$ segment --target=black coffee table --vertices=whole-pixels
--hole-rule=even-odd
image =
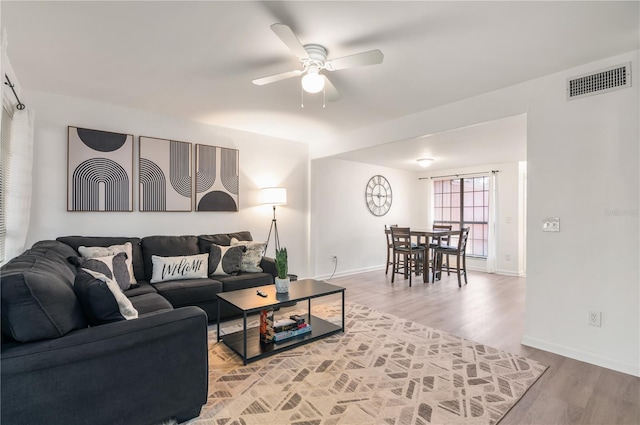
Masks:
[[[244,364],[314,341],[335,333],[344,331],[345,318],[344,314],[345,288],[312,279],[303,279],[291,283],[288,294],[277,294],[274,285],[270,285],[220,293],[218,295],[218,307],[217,340],[222,341],[234,351],[242,357]],[[247,329],[247,315],[267,309],[275,309],[285,304],[304,300],[308,301],[307,312],[304,316],[306,321],[312,328],[311,332],[278,342],[266,343],[260,343],[259,327]],[[311,314],[311,299],[338,293],[342,293],[342,325],[339,326]],[[243,330],[225,335],[220,335],[220,319],[221,303],[226,303],[243,313]],[[257,289],[267,294],[266,298],[257,295]]]

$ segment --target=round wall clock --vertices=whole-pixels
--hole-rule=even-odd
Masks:
[[[392,204],[392,189],[387,179],[383,176],[379,175],[375,175],[368,181],[365,191],[365,199],[367,207],[372,214],[376,216],[383,216],[388,212]]]

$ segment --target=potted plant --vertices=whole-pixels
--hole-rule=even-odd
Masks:
[[[286,248],[277,248],[276,251],[275,262],[277,273],[277,277],[275,278],[276,292],[279,293],[287,293],[289,288],[290,280],[288,273],[288,261],[287,252]]]

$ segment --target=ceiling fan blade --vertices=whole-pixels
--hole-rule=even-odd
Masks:
[[[325,68],[331,71],[376,64],[383,63],[384,54],[378,49],[364,52],[342,57],[325,62]]]
[[[325,83],[325,97],[327,101],[332,102],[339,100],[341,97],[340,93],[339,93],[335,87],[327,77],[328,76],[322,75],[324,79]]]
[[[304,47],[290,27],[284,24],[277,23],[272,25],[271,24],[271,29],[295,55],[300,59],[304,59],[308,58],[308,54]]]
[[[296,70],[277,74],[252,80],[252,83],[256,85],[263,85],[279,81],[285,79],[295,77],[301,75],[303,71],[299,70]]]

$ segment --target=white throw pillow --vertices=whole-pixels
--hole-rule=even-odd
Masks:
[[[129,273],[126,263],[126,253],[120,251],[118,254],[110,256],[89,258],[85,257],[69,257],[68,260],[75,265],[84,269],[90,269],[95,272],[103,274],[108,278],[114,280],[122,291],[128,290],[131,286]]]
[[[231,238],[231,246],[245,246],[246,248],[241,261],[240,267],[240,271],[245,272],[263,272],[263,269],[259,266],[264,256],[266,247],[266,242],[244,241],[240,241],[235,238]]]
[[[209,261],[209,275],[210,277],[223,275],[224,276],[235,275],[239,271],[243,255],[245,250],[245,246],[223,246],[212,244],[210,248]]]
[[[206,278],[208,269],[208,260],[209,254],[197,254],[199,255],[186,256],[164,257],[152,255],[152,277],[150,282],[153,283],[174,280]]]
[[[117,283],[103,274],[84,268],[82,269],[97,279],[105,282],[108,288],[113,295],[115,299],[121,314],[127,321],[138,317],[138,312],[127,297],[123,293]]]
[[[134,275],[132,260],[133,259],[132,246],[131,242],[127,242],[122,245],[114,245],[107,247],[90,247],[80,246],[78,249],[79,254],[83,257],[90,258],[113,256],[121,252],[125,252],[127,256],[126,262],[130,277],[130,284],[136,284],[137,282]]]

